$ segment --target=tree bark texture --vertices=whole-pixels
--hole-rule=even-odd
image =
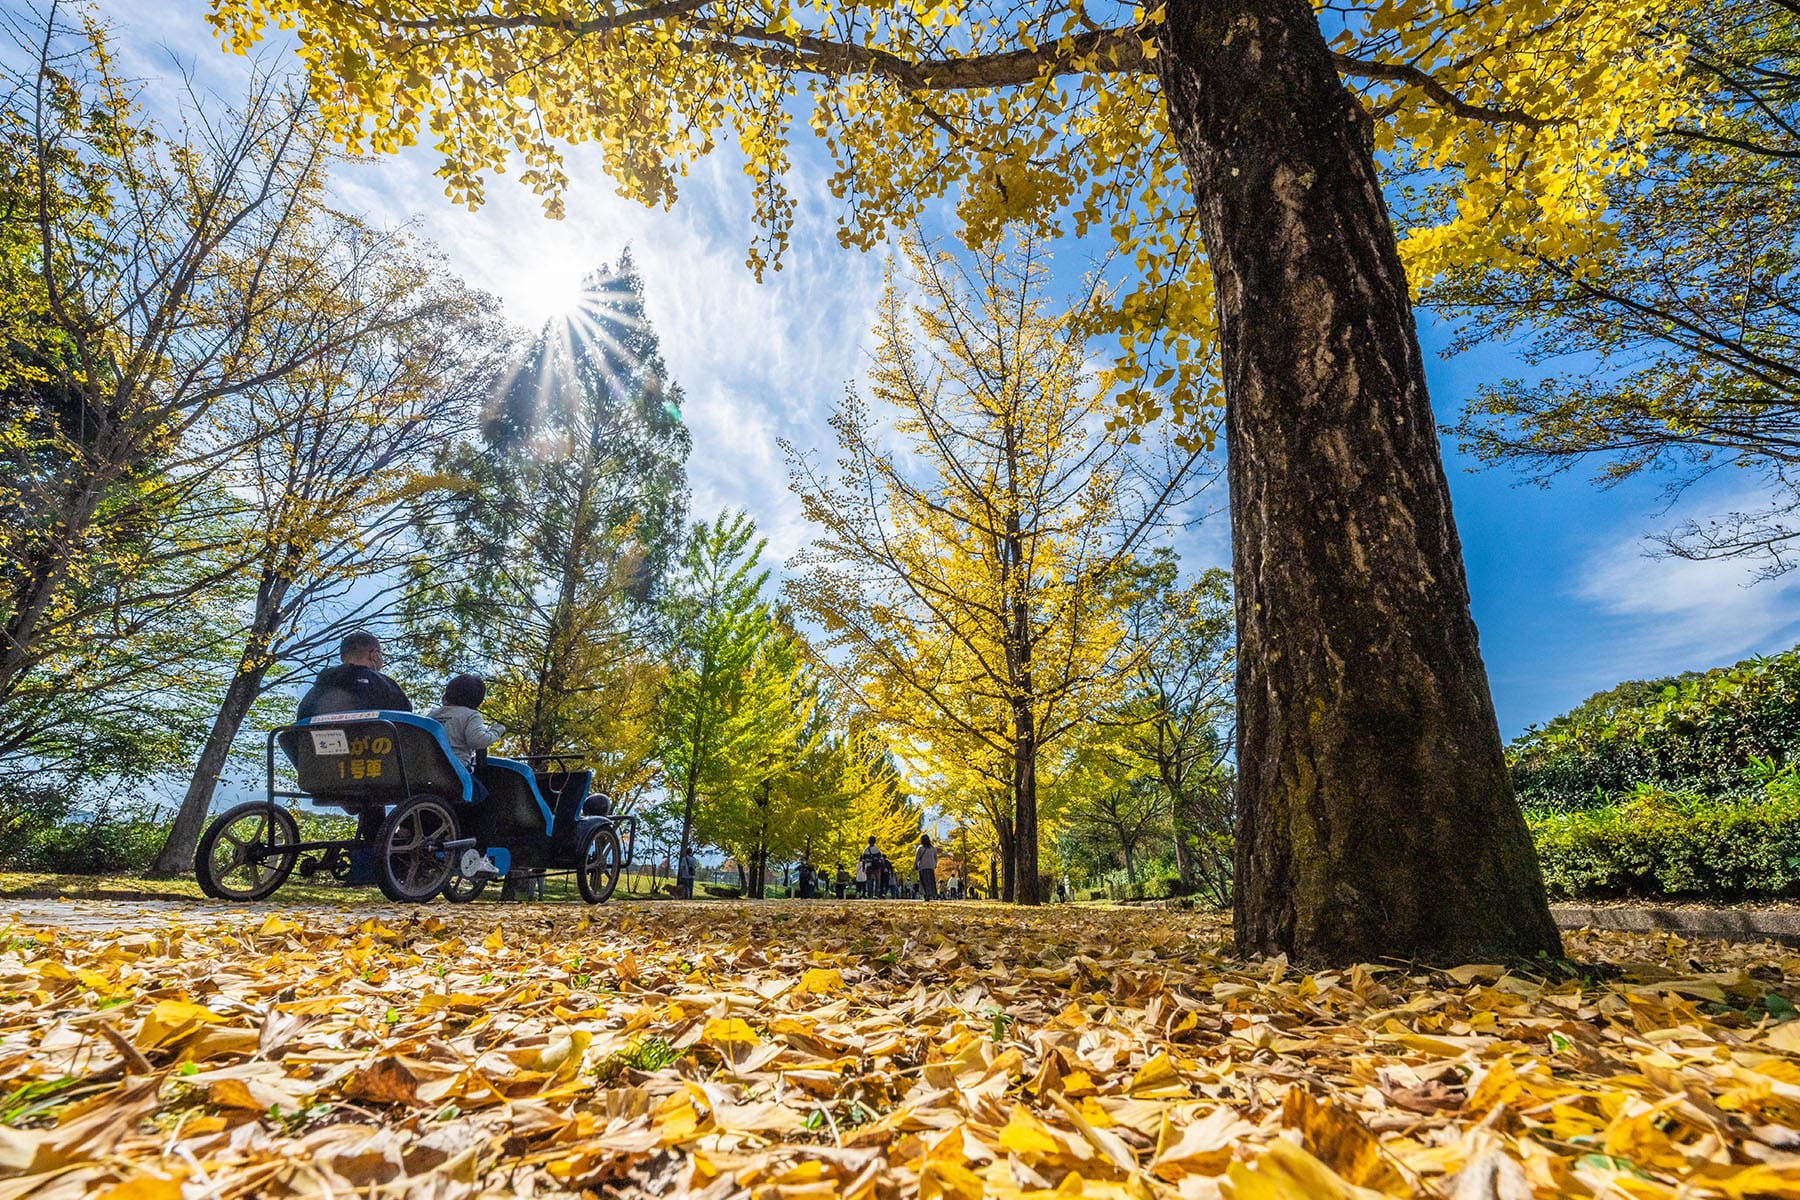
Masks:
[[[1171,823],[1173,854],[1178,880],[1184,889],[1191,890],[1195,882],[1195,870],[1192,851],[1188,842],[1188,831],[1181,791],[1167,785],[1166,780],[1164,785],[1170,797]]]
[[[1015,898],[1016,863],[1014,856],[1015,835],[1013,817],[1002,817],[996,823],[996,836],[1000,852],[999,856],[1001,865],[998,898],[1011,904]]]
[[[1158,71],[1182,158],[1193,181],[1221,322],[1236,597],[1239,803],[1234,927],[1239,951],[1338,962],[1391,956],[1454,960],[1561,951],[1532,844],[1513,796],[1481,658],[1404,275],[1372,156],[1368,117],[1339,81],[1313,11],[1303,0],[1173,0],[1159,35]]]

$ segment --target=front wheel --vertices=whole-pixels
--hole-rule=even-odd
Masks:
[[[270,851],[270,847],[293,846],[299,841],[296,819],[286,810],[263,800],[234,806],[215,820],[203,833],[196,853],[196,872],[202,892],[213,900],[254,901],[269,896],[288,878],[294,868],[299,853],[293,849]]]
[[[424,903],[435,897],[449,881],[455,867],[452,853],[443,846],[457,837],[457,817],[448,802],[435,796],[414,796],[396,807],[383,822],[375,838],[376,877],[380,889],[387,898],[397,903]]]
[[[465,874],[466,862],[459,862],[458,867],[444,885],[442,892],[444,898],[452,903],[470,903],[479,897],[485,890],[492,876],[487,874]],[[465,851],[463,856],[465,859],[470,855],[481,857],[476,851]]]
[[[614,894],[622,868],[622,850],[616,833],[608,824],[598,824],[587,836],[582,843],[577,881],[583,899],[590,904],[604,903]]]

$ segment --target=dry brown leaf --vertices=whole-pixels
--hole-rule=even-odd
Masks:
[[[56,932],[21,930],[0,950],[0,1075],[17,1095],[0,1147],[1,1200],[145,1200],[336,1195],[472,1200],[487,1196],[757,1197],[1082,1196],[1142,1200],[1218,1197],[1428,1195],[1448,1200],[1540,1200],[1571,1193],[1709,1198],[1800,1195],[1800,1025],[1770,1022],[1800,997],[1800,954],[1618,934],[1571,933],[1570,955],[1612,964],[1581,979],[1478,964],[1446,971],[1371,967],[1309,973],[1283,961],[1243,965],[1221,952],[1222,926],[1204,915],[1061,908],[1027,913],[989,905],[774,904],[508,908],[503,932],[487,907],[364,914],[274,911],[186,920],[117,917]]]

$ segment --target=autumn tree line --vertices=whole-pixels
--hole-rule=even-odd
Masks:
[[[244,446],[305,440],[289,415],[368,366],[336,363],[362,329],[386,348],[406,343],[407,296],[363,304],[392,254],[356,254],[387,234],[357,226],[293,251],[335,146],[388,153],[430,132],[452,200],[480,204],[489,174],[514,159],[553,217],[572,180],[562,147],[590,142],[615,185],[645,203],[670,204],[694,159],[733,143],[754,185],[750,269],[778,269],[799,213],[786,179],[795,139],[822,141],[846,246],[888,247],[930,214],[970,249],[914,246],[881,315],[877,367],[835,417],[840,455],[793,447],[792,477],[820,534],[765,617],[783,654],[698,654],[787,679],[790,715],[903,770],[920,798],[977,812],[1029,901],[1061,793],[1079,785],[1119,831],[1135,827],[1133,789],[1167,798],[1193,777],[1229,821],[1238,946],[1317,959],[1555,953],[1559,943],[1492,713],[1415,325],[1415,303],[1458,323],[1464,343],[1521,338],[1540,379],[1496,380],[1469,399],[1456,431],[1482,458],[1540,473],[1591,466],[1601,482],[1658,469],[1678,488],[1730,465],[1756,484],[1737,512],[1665,534],[1670,553],[1751,556],[1772,574],[1792,563],[1794,8],[1787,0],[1641,0],[1601,7],[1379,0],[1314,9],[1286,0],[1131,5],[737,0],[632,9],[424,0],[400,12],[341,0],[216,0],[210,19],[226,47],[245,52],[276,22],[295,29],[316,121],[287,120],[294,99],[270,89],[219,137],[159,139],[64,81],[107,68],[25,72],[10,108],[7,236],[9,386],[34,395],[31,422],[9,422],[10,487],[50,481],[6,526],[7,638],[0,657],[0,751],[16,762],[72,761],[70,741],[142,755],[146,717],[199,678],[193,646],[231,643],[229,679],[275,668],[281,621],[244,639],[205,610],[257,576],[257,606],[279,610],[303,578],[340,607],[372,602],[333,561],[280,534],[261,558],[233,523],[257,479]],[[1226,592],[1156,555],[1166,525],[1185,518],[1222,445],[1233,547],[1230,718],[1194,722],[1196,751],[1173,771],[1149,754],[1189,724],[1157,709],[1188,676],[1144,652]],[[529,568],[543,646],[589,620],[650,621],[630,589],[670,562],[656,634],[680,627],[682,579],[755,580],[754,538],[726,516],[655,546],[620,535],[616,612],[586,612],[566,562]],[[429,456],[444,479],[399,470],[387,483],[396,541],[342,548],[449,554],[463,530],[419,515],[492,504],[468,528],[506,529],[505,481],[457,490],[509,437],[525,444],[515,378]],[[482,638],[457,610],[522,569],[463,552],[439,597],[402,563],[386,574],[409,624]],[[1073,234],[1116,248],[1088,296],[1029,301],[1034,259]],[[532,714],[548,720],[574,686],[559,655],[538,656]],[[701,823],[707,768],[698,754],[662,764]],[[429,345],[474,356],[495,339],[445,337]],[[290,300],[280,267],[315,261]],[[59,714],[90,704],[91,739]],[[985,309],[1011,295],[1018,320]]]
[[[177,131],[143,113],[96,24],[40,30],[43,70],[10,99],[12,211],[22,214],[7,262],[13,353],[8,364],[8,642],[4,786],[13,811],[72,795],[91,803],[181,770],[189,779],[156,867],[183,872],[224,780],[254,774],[263,729],[286,718],[295,685],[330,658],[347,630],[383,631],[421,710],[452,673],[479,670],[517,753],[582,753],[602,789],[643,816],[644,856],[657,863],[699,844],[729,855],[756,896],[770,866],[853,866],[868,836],[905,863],[928,806],[955,825],[955,849],[985,891],[991,863],[1004,896],[1039,900],[1051,873],[1137,867],[1152,850],[1223,897],[1230,872],[1204,849],[1228,833],[1229,597],[1222,571],[1184,582],[1166,535],[1214,475],[1201,454],[1106,428],[1108,390],[1085,365],[1092,296],[1066,308],[1051,293],[1044,247],[1030,238],[962,259],[910,241],[883,298],[872,396],[846,395],[833,421],[844,460],[831,472],[810,448],[789,447],[796,491],[821,532],[778,590],[753,520],[741,512],[691,520],[685,476],[690,437],[629,256],[590,274],[579,310],[529,335],[508,327],[494,300],[463,285],[419,239],[334,211],[325,188],[337,154],[308,129],[306,100],[262,83],[242,110],[192,110]]]

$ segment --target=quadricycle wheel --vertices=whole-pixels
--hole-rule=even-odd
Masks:
[[[377,833],[374,846],[377,882],[385,897],[398,903],[422,903],[431,900],[445,887],[455,869],[454,851],[444,845],[457,839],[457,818],[449,802],[433,795],[411,796],[391,811]]]
[[[590,904],[604,903],[615,891],[622,869],[622,851],[618,836],[610,824],[597,824],[583,840],[577,872],[577,882],[583,899]]]
[[[236,901],[260,901],[275,891],[292,873],[299,852],[293,848],[270,852],[270,845],[293,847],[299,840],[296,820],[288,811],[264,800],[234,806],[212,822],[201,836],[196,855],[196,872],[202,892],[212,899]]]

